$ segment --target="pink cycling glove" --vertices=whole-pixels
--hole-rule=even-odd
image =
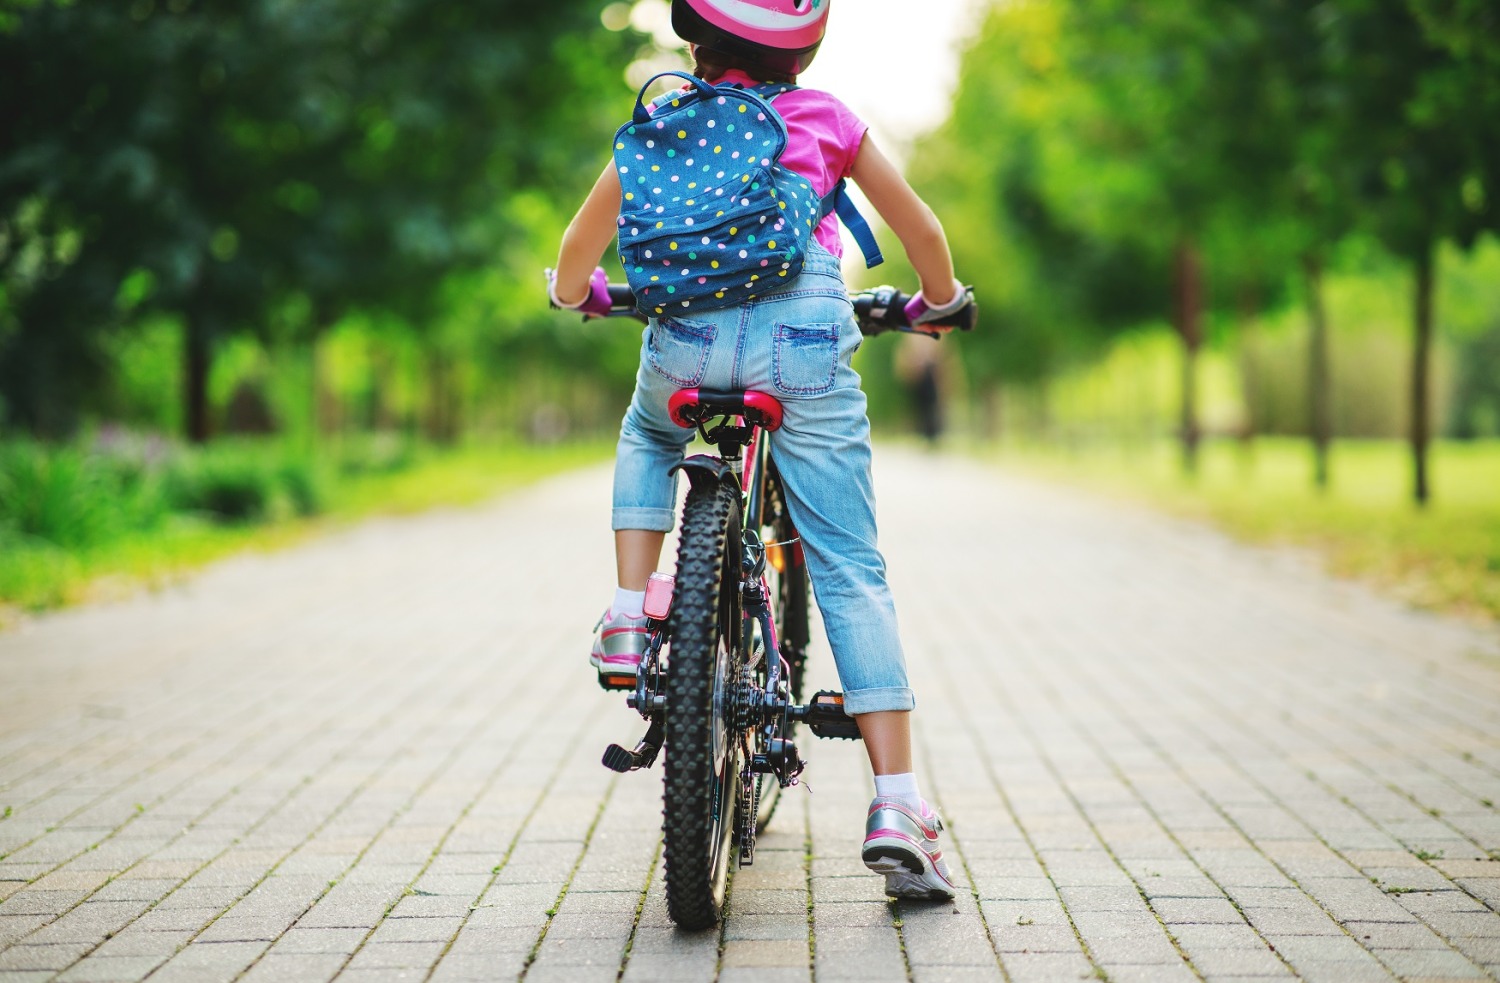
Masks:
[[[611,304],[608,291],[608,281],[606,272],[601,266],[596,268],[589,280],[589,291],[581,301],[570,303],[561,302],[556,293],[556,271],[551,269],[547,269],[548,291],[549,298],[554,305],[561,309],[576,310],[589,315],[608,315],[611,311]]]
[[[910,324],[915,326],[943,318],[960,310],[970,301],[971,295],[962,283],[955,279],[954,283],[955,293],[951,301],[940,307],[934,307],[928,304],[921,290],[907,303],[904,310]]]

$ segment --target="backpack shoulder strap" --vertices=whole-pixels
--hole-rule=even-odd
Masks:
[[[834,187],[821,199],[819,220],[835,213],[852,234],[866,261],[867,268],[873,268],[883,263],[884,259],[876,239],[870,226],[846,191],[846,180],[840,179]],[[769,104],[779,95],[800,89],[793,83],[761,83],[751,87],[738,86],[756,94]]]
[[[791,83],[760,83],[748,89],[763,97],[768,103],[778,96],[787,92],[799,90],[799,86]]]
[[[867,268],[873,268],[883,263],[883,256],[871,228],[847,193],[845,180],[841,178],[821,201],[820,219],[834,212],[852,234],[866,261]]]

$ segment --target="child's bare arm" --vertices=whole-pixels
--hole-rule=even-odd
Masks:
[[[589,296],[590,278],[600,258],[616,237],[621,195],[621,189],[615,166],[612,161],[603,171],[563,235],[557,264],[555,293],[559,300],[568,302]]]
[[[940,307],[955,299],[956,287],[951,256],[943,228],[932,210],[913,190],[901,174],[875,145],[873,140],[867,133],[857,155],[851,176],[886,223],[899,239],[920,280],[923,295],[931,306]]]

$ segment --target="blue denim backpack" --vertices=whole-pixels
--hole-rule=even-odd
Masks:
[[[640,312],[650,317],[729,307],[784,285],[800,273],[815,229],[824,216],[835,211],[852,231],[871,268],[883,261],[870,229],[845,192],[843,179],[820,200],[808,179],[778,163],[788,141],[786,125],[770,102],[795,86],[772,84],[749,88],[728,84],[716,86],[682,72],[664,72],[649,80],[638,95],[631,120],[616,132],[613,156],[623,190],[619,223],[619,255]],[[686,79],[692,88],[657,99],[649,110],[643,100],[650,84],[667,75]]]

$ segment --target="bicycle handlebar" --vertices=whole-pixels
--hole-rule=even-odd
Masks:
[[[977,303],[973,300],[972,289],[966,285],[965,290],[970,292],[969,302],[950,315],[917,325],[911,324],[905,309],[913,297],[892,286],[884,285],[849,295],[862,333],[869,337],[892,330],[924,334],[936,338],[943,338],[942,328],[972,331],[977,322]]]
[[[611,306],[611,316],[627,316],[633,314],[640,317],[635,309],[635,300],[633,292],[629,286],[625,284],[609,283],[608,290]]]
[[[911,296],[894,287],[884,285],[849,295],[862,334],[872,336],[891,331],[925,334],[936,339],[943,336],[942,328],[972,331],[977,321],[977,305],[971,302],[952,315],[919,325],[912,326],[904,310]],[[608,290],[610,309],[608,317],[632,317],[643,322],[647,319],[636,309],[634,293],[627,284],[609,283]]]

